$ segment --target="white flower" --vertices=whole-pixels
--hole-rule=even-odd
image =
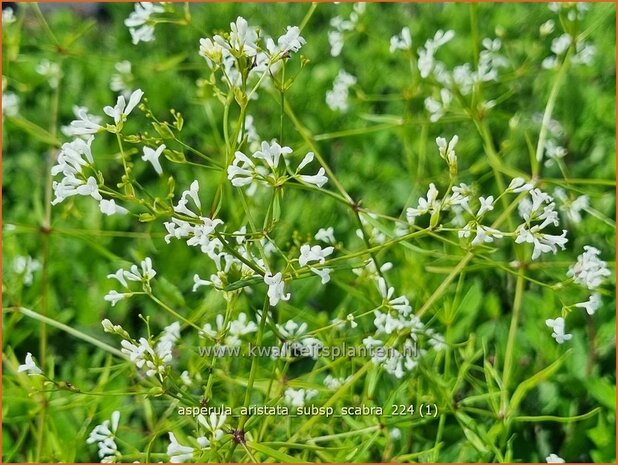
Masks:
[[[304,38],[300,34],[300,29],[296,26],[287,26],[286,33],[278,38],[276,46],[272,39],[267,40],[267,48],[272,55],[281,54],[286,54],[292,52],[297,53],[306,42]]]
[[[327,243],[334,244],[336,241],[334,235],[334,231],[333,227],[329,227],[325,229],[324,228],[320,228],[316,234],[315,233],[314,239]]]
[[[164,8],[161,5],[154,2],[139,2],[135,4],[134,10],[124,22],[125,26],[129,28],[129,31],[132,37],[132,41],[134,45],[138,44],[140,42],[149,42],[154,40],[154,26],[148,23],[152,14],[164,12]]]
[[[284,398],[286,403],[293,407],[303,407],[305,404],[305,402],[317,396],[318,392],[317,390],[311,389],[306,390],[301,388],[302,389],[287,388],[284,394]]]
[[[556,188],[554,191],[554,196],[561,202],[560,211],[566,214],[567,218],[575,224],[580,223],[582,219],[581,211],[587,211],[589,204],[589,200],[588,196],[584,195],[579,196],[573,200],[570,199],[564,189],[560,188]]]
[[[488,196],[487,198],[483,197],[479,197],[480,205],[480,207],[476,215],[478,217],[479,217],[488,211],[492,211],[494,208],[493,204],[494,200],[493,196]]]
[[[334,247],[331,246],[323,248],[319,245],[311,246],[308,244],[303,244],[300,249],[299,265],[303,267],[307,265],[310,262],[317,262],[322,264],[325,263],[325,258],[333,253]]]
[[[327,375],[324,380],[323,383],[326,387],[332,390],[336,390],[346,381],[342,378],[336,378],[331,375]]]
[[[553,40],[551,46],[551,51],[556,55],[562,55],[570,46],[573,40],[570,34],[565,33],[560,36],[554,39]]]
[[[125,208],[117,205],[113,199],[108,200],[102,199],[99,204],[100,210],[103,214],[109,215],[117,214],[124,215],[128,213],[128,210]]]
[[[5,116],[12,116],[10,117],[16,116],[19,112],[19,97],[15,93],[7,91],[8,92],[3,92],[2,97],[2,115]]]
[[[191,380],[188,370],[184,370],[181,374],[180,377],[182,382],[187,386],[189,386],[193,384],[192,378]]]
[[[565,320],[561,317],[554,319],[548,319],[545,321],[546,325],[552,329],[552,337],[560,344],[564,343],[572,338],[572,334],[565,333]]]
[[[414,219],[418,216],[428,213],[432,213],[440,208],[440,203],[437,198],[439,193],[434,184],[430,183],[426,198],[421,198],[419,199],[417,208],[408,208],[406,211],[406,215],[407,219],[410,224],[414,223]]]
[[[574,306],[585,309],[588,315],[593,315],[600,307],[602,303],[601,296],[597,293],[593,293],[586,302],[578,303]]]
[[[129,358],[138,368],[142,368],[148,360],[154,358],[155,353],[149,341],[143,337],[138,340],[139,344],[137,345],[127,340],[121,341],[121,351],[130,357]]]
[[[115,434],[118,428],[120,416],[120,411],[114,411],[111,416],[111,426],[110,424],[110,420],[106,420],[101,424],[97,425],[91,432],[86,442],[91,444],[96,442],[99,450],[98,454],[101,459],[107,457],[119,455],[117,450],[117,446],[115,442]]]
[[[542,253],[547,253],[551,252],[556,253],[558,247],[564,250],[567,240],[566,235],[567,231],[565,229],[560,236],[547,234],[540,232],[540,228],[538,224],[527,230],[524,225],[520,225],[516,230],[516,243],[521,243],[525,242],[533,244],[533,249],[532,260],[536,260]]]
[[[438,145],[439,151],[440,156],[446,161],[449,166],[456,166],[457,162],[457,157],[455,151],[455,146],[458,141],[458,136],[454,135],[448,143],[445,138],[441,137],[436,138],[436,144]]]
[[[268,166],[274,171],[278,167],[280,159],[292,153],[292,149],[286,146],[282,147],[275,141],[269,144],[269,143],[264,141],[261,145],[261,150],[255,152],[252,156],[257,159],[261,159],[265,161]]]
[[[424,47],[418,49],[418,60],[417,64],[420,74],[423,79],[427,78],[435,68],[436,62],[434,57],[435,53],[441,46],[445,44],[453,38],[455,34],[452,30],[446,31],[438,30],[435,34],[433,39],[429,39],[425,42]]]
[[[326,103],[331,110],[344,112],[348,110],[348,99],[349,87],[353,86],[357,81],[356,77],[341,69],[335,79],[333,84],[333,88],[326,93]]]
[[[399,440],[401,437],[401,430],[397,428],[392,428],[389,433],[390,437],[394,440]]]
[[[316,175],[298,175],[299,179],[306,183],[315,185],[320,188],[321,188],[328,182],[328,178],[325,174],[325,168],[321,167]]]
[[[42,370],[37,366],[33,359],[32,355],[29,351],[26,355],[24,364],[19,366],[17,372],[25,372],[29,375],[33,375],[42,374]]]
[[[344,45],[344,36],[342,32],[338,31],[328,31],[328,38],[330,49],[331,56],[335,57],[339,56],[341,52]]]
[[[104,332],[109,333],[115,334],[119,335],[124,338],[127,339],[130,337],[128,333],[119,325],[114,325],[109,319],[105,319],[101,322]]]
[[[550,19],[544,23],[539,27],[539,34],[542,36],[546,36],[550,34],[554,31],[555,25],[555,24],[554,20]]]
[[[223,427],[227,418],[225,414],[217,415],[213,413],[207,419],[202,415],[198,415],[197,419],[213,436],[214,440],[218,441],[222,438],[224,434]]]
[[[56,89],[58,87],[62,74],[60,66],[56,63],[51,62],[48,60],[43,60],[36,66],[36,72],[44,77],[48,80],[48,83],[52,89]]]
[[[110,83],[110,89],[115,92],[122,92],[125,98],[129,98],[131,93],[131,81],[133,80],[133,76],[131,72],[132,65],[128,60],[124,60],[115,64],[115,68],[117,72],[111,76]]]
[[[493,242],[494,238],[501,238],[504,236],[500,231],[493,228],[477,224],[476,229],[476,237],[472,240],[471,245],[475,246],[479,244]]]
[[[274,276],[270,273],[266,273],[263,278],[265,283],[268,285],[268,289],[267,293],[269,300],[271,306],[276,306],[281,300],[286,301],[290,299],[291,295],[290,293],[284,293],[284,283],[282,279],[282,273],[280,272],[274,275]]]
[[[550,455],[545,458],[547,464],[548,463],[565,463],[565,460],[553,453],[550,454]]]
[[[227,170],[228,178],[231,182],[233,186],[238,187],[246,186],[252,183],[256,177],[255,164],[243,153],[239,151],[236,151],[234,160]]]
[[[330,273],[333,271],[329,268],[317,269],[313,267],[310,267],[310,270],[321,278],[321,283],[324,284],[328,283],[330,280]]]
[[[64,132],[70,136],[81,136],[94,134],[105,129],[104,127],[99,124],[101,121],[101,117],[90,115],[86,107],[73,107],[73,111],[77,119],[71,122]]]
[[[9,7],[8,7],[2,10],[2,24],[3,26],[7,26],[7,25],[15,22],[16,20],[13,8]]]
[[[163,171],[160,163],[159,158],[162,153],[166,148],[166,144],[162,144],[155,150],[149,147],[143,147],[143,153],[142,160],[150,162],[157,173],[157,174],[161,175]]]
[[[512,180],[507,189],[507,192],[519,193],[525,191],[527,192],[533,189],[533,183],[526,183],[524,179],[520,177],[517,177]]]
[[[389,49],[390,53],[394,53],[397,50],[409,50],[412,44],[412,40],[410,31],[408,27],[404,27],[399,35],[392,36],[390,40],[390,45]]]
[[[116,125],[127,120],[125,119],[139,103],[144,93],[141,89],[136,89],[130,96],[127,104],[123,95],[118,96],[116,105],[114,107],[108,106],[104,107],[104,113],[113,118]]]
[[[109,293],[104,296],[104,300],[109,302],[114,306],[120,301],[131,296],[131,293],[119,293],[115,290],[111,290]]]
[[[247,316],[244,312],[241,312],[236,320],[230,321],[228,331],[229,335],[225,343],[232,346],[240,344],[240,337],[245,335],[251,333],[257,332],[258,328],[257,324],[253,321],[249,320]]]
[[[436,122],[440,120],[449,106],[452,100],[452,94],[447,88],[442,88],[439,93],[440,96],[440,100],[437,100],[432,97],[427,97],[424,101],[425,107],[430,114],[430,122]]]
[[[412,308],[409,304],[409,300],[404,296],[400,296],[393,299],[392,297],[394,293],[395,289],[392,287],[388,287],[384,278],[380,276],[377,281],[378,286],[378,290],[383,300],[384,304],[389,306],[396,310],[402,316],[408,316],[411,312]]]
[[[221,45],[213,41],[209,38],[200,38],[200,45],[199,54],[205,58],[209,66],[212,68],[214,64],[219,64],[223,57],[223,49]]]
[[[230,23],[231,31],[229,35],[229,41],[227,41],[218,35],[213,36],[213,41],[232,53],[252,57],[256,56],[258,47],[256,43],[258,36],[255,28],[248,25],[247,21],[242,17],[238,16],[235,22]]]
[[[168,433],[170,442],[166,452],[170,459],[170,463],[182,463],[193,458],[194,448],[188,446],[184,446],[179,444],[175,436],[172,432]]]
[[[40,270],[41,266],[39,261],[29,256],[16,256],[13,262],[13,271],[19,275],[23,275],[23,284],[26,286],[30,286],[33,281],[33,272]]]
[[[578,256],[576,263],[570,267],[567,273],[568,277],[572,278],[575,283],[586,287],[591,290],[598,288],[611,273],[607,267],[606,262],[598,258],[601,252],[594,247],[588,245],[584,247],[584,252]]]

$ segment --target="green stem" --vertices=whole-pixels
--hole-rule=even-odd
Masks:
[[[106,351],[124,359],[129,359],[121,351],[102,342],[95,338],[57,321],[47,317],[29,309],[22,307],[14,309],[24,315],[56,328],[94,345]]]
[[[515,343],[524,288],[524,268],[520,267],[517,279],[511,321],[507,341],[502,378],[501,401],[501,411],[505,416],[508,411],[508,394],[509,385],[512,372]]]

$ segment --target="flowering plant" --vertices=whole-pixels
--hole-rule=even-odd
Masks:
[[[6,461],[200,462],[397,461],[608,461],[616,459],[609,433],[615,427],[615,374],[614,241],[615,231],[614,112],[604,104],[614,94],[614,46],[603,32],[615,7],[608,4],[491,5],[461,4],[198,4],[141,2],[134,5],[106,4],[107,23],[90,21],[69,12],[45,13],[36,3],[3,13],[3,180],[4,340],[3,415],[8,445],[2,449]]]

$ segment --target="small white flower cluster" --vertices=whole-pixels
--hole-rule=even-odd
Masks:
[[[331,110],[336,111],[346,112],[349,107],[348,99],[349,95],[349,88],[357,83],[357,78],[348,73],[344,69],[340,69],[333,83],[333,88],[326,93],[326,103]]]
[[[375,224],[378,218],[377,214],[370,212],[362,212],[359,216],[363,229],[359,228],[355,230],[355,234],[359,239],[364,240],[365,236],[368,241],[373,244],[383,244],[386,242],[387,238],[386,234],[379,228]]]
[[[333,227],[329,227],[327,228],[320,228],[316,234],[315,233],[314,239],[328,244],[335,244],[336,242],[334,235],[334,229]]]
[[[413,224],[416,218],[426,214],[430,214],[430,227],[434,228],[440,226],[440,214],[452,210],[456,216],[453,223],[458,225],[464,222],[462,214],[465,212],[474,218],[457,231],[459,238],[469,238],[475,231],[475,236],[469,245],[474,246],[492,242],[497,238],[503,238],[505,233],[489,226],[483,225],[481,221],[486,213],[494,209],[495,199],[491,195],[486,197],[480,196],[478,200],[480,205],[477,211],[473,212],[470,206],[472,198],[472,189],[464,183],[452,187],[452,194],[439,198],[439,192],[434,184],[430,183],[426,198],[420,198],[416,208],[411,207],[406,210],[406,216],[408,223]],[[559,222],[558,216],[553,199],[549,194],[543,192],[521,178],[514,178],[506,189],[505,193],[514,193],[529,192],[531,198],[525,197],[518,205],[519,216],[525,221],[514,230],[515,243],[532,243],[533,247],[532,259],[536,260],[542,253],[557,252],[558,248],[564,249],[567,241],[565,229],[561,235],[554,235],[543,232],[549,225],[558,226]],[[455,137],[447,144],[445,139],[438,138],[437,142],[442,156],[456,171],[457,158],[453,147],[457,141]]]
[[[91,146],[94,136],[90,136],[87,141],[77,137],[74,141],[63,144],[57,158],[57,164],[51,168],[51,176],[64,175],[60,182],[54,181],[52,185],[55,196],[52,205],[59,204],[67,198],[74,195],[91,196],[100,203],[103,197],[99,194],[97,179],[93,176],[86,177],[82,170],[85,167],[93,165],[94,161],[91,150]]]
[[[282,185],[290,179],[295,179],[321,188],[329,181],[325,174],[325,170],[322,166],[315,175],[305,175],[299,174],[303,168],[313,161],[314,157],[313,152],[308,152],[293,173],[290,171],[288,159],[293,150],[289,147],[280,145],[274,140],[270,143],[263,141],[261,145],[261,149],[251,154],[251,158],[239,151],[235,151],[235,158],[227,169],[228,178],[234,187],[248,187],[247,192],[253,194],[259,185],[278,187]],[[286,172],[282,173],[283,169],[279,166],[282,159]]]
[[[424,105],[430,116],[430,121],[435,122],[439,121],[444,115],[446,111],[449,107],[452,101],[452,94],[447,88],[443,88],[439,90],[439,100],[432,97],[426,97],[424,101]]]
[[[556,188],[553,193],[555,198],[561,203],[559,210],[563,212],[567,219],[575,224],[581,223],[582,217],[580,212],[589,210],[589,200],[588,196],[584,195],[577,196],[575,199],[571,199],[563,188]]]
[[[601,252],[596,248],[588,245],[584,247],[584,252],[578,256],[577,261],[574,265],[570,267],[567,273],[568,277],[572,278],[574,282],[591,290],[598,288],[611,273],[607,266],[606,262],[598,258]]]
[[[323,347],[321,341],[307,334],[308,325],[304,322],[299,324],[292,320],[288,320],[284,325],[276,325],[278,331],[284,340],[280,353],[271,357],[276,359],[278,355],[287,356],[299,353],[310,356],[314,360],[319,357],[318,351]]]
[[[543,192],[537,188],[529,190],[530,198],[524,198],[520,203],[518,207],[519,214],[524,222],[517,227],[515,233],[515,243],[529,243],[533,244],[533,249],[532,260],[536,260],[542,253],[556,253],[558,247],[564,250],[566,244],[568,240],[566,237],[567,230],[563,230],[561,235],[554,235],[542,232],[548,225],[559,226],[558,214],[555,209],[555,204],[552,197],[548,194]]]
[[[62,72],[60,67],[58,64],[45,59],[38,64],[36,68],[36,72],[47,79],[50,88],[54,89],[58,88],[58,86],[62,77]]]
[[[280,68],[282,60],[299,51],[306,42],[300,34],[300,29],[296,26],[288,26],[285,33],[276,40],[266,36],[263,43],[257,28],[249,25],[246,19],[239,16],[235,22],[230,23],[231,31],[227,34],[200,39],[199,54],[204,57],[210,69],[214,71],[221,70],[221,79],[229,88],[242,89],[244,74],[246,83],[252,83],[256,80],[258,85],[268,82],[269,74],[276,74]],[[248,62],[252,65],[247,67]]]
[[[353,4],[353,10],[347,19],[344,19],[338,15],[332,18],[330,22],[331,29],[328,33],[328,38],[331,56],[336,57],[340,55],[345,42],[345,33],[348,32],[353,31],[356,27],[361,15],[363,15],[366,9],[366,3],[364,2]]]
[[[201,216],[201,202],[199,196],[199,182],[195,179],[191,184],[189,189],[183,192],[177,205],[173,206],[174,212],[187,218],[186,220],[173,217],[170,222],[165,222],[164,225],[168,233],[163,239],[169,244],[172,238],[181,239],[186,239],[187,245],[192,246],[200,246],[203,253],[210,255],[213,260],[218,259],[218,252],[222,247],[221,241],[215,238],[214,232],[217,226],[222,225],[223,221],[219,219],[212,219],[207,217]],[[193,208],[197,210],[197,213],[189,208],[189,200],[192,200]]]
[[[567,270],[567,276],[573,279],[573,282],[592,291],[594,291],[603,284],[606,279],[612,274],[607,267],[607,263],[599,258],[600,252],[597,248],[586,245],[582,254],[578,256],[577,262]],[[600,308],[602,301],[600,294],[597,292],[593,292],[587,301],[575,304],[576,307],[585,309],[588,314],[592,315]]]
[[[241,312],[236,320],[232,320],[225,323],[225,319],[222,314],[218,314],[216,318],[216,329],[209,323],[205,324],[203,328],[200,332],[200,336],[206,336],[211,338],[221,345],[229,347],[239,347],[241,344],[241,337],[257,331],[259,326],[253,321],[249,320],[245,313]]]
[[[106,114],[114,119],[114,125],[101,126],[99,119],[88,114],[87,109],[83,107],[74,107],[74,111],[78,119],[74,120],[67,126],[62,129],[64,133],[76,137],[73,141],[63,144],[58,155],[57,164],[51,168],[52,177],[62,173],[63,177],[60,182],[54,181],[52,185],[55,195],[52,205],[60,203],[68,197],[77,195],[90,196],[99,202],[100,211],[107,215],[129,213],[125,208],[117,205],[113,199],[103,199],[98,189],[99,184],[95,176],[86,176],[82,170],[86,167],[93,168],[94,162],[91,147],[95,134],[101,131],[116,133],[120,131],[127,117],[140,101],[143,95],[142,89],[138,89],[130,95],[128,105],[123,95],[119,95],[115,107],[107,106],[103,109]],[[102,175],[97,172],[99,179]]]
[[[137,368],[144,369],[147,376],[158,376],[162,381],[167,374],[169,365],[172,361],[173,357],[172,351],[176,342],[180,337],[180,324],[175,322],[164,328],[158,338],[156,345],[149,339],[142,337],[138,340],[133,339],[120,325],[113,325],[110,320],[106,319],[102,321],[103,331],[118,335],[122,337],[121,346],[121,352],[127,355],[130,361],[134,363]]]
[[[13,261],[13,271],[17,274],[22,276],[23,284],[26,286],[30,286],[33,281],[33,273],[41,269],[41,265],[39,261],[35,259],[28,255],[29,256],[17,256]]]
[[[211,443],[218,441],[222,438],[225,433],[223,428],[227,418],[225,414],[219,415],[213,413],[207,418],[200,414],[197,418],[199,426],[205,429],[204,434],[193,439],[197,447],[186,446],[179,443],[174,433],[170,432],[168,434],[170,442],[167,449],[166,453],[170,459],[170,463],[183,463],[193,459],[195,453],[210,449]]]
[[[442,336],[425,326],[418,317],[412,314],[412,309],[408,299],[404,296],[393,297],[395,289],[386,285],[384,278],[379,277],[377,281],[378,289],[382,302],[380,306],[384,311],[378,309],[374,310],[374,325],[376,329],[375,336],[384,336],[385,340],[369,336],[363,339],[363,344],[373,350],[372,361],[375,365],[383,367],[385,371],[399,379],[416,367],[419,358],[424,355],[425,351],[416,349],[416,342],[421,334],[427,336],[431,346],[436,350],[440,350],[444,345]],[[393,335],[397,336],[398,346],[389,345],[388,341]],[[374,350],[380,348],[384,350]]]
[[[319,245],[311,246],[308,244],[303,244],[300,249],[299,265],[303,267],[307,266],[310,262],[317,262],[320,264],[324,264],[327,256],[331,255],[334,250],[333,246],[323,248]],[[330,274],[332,270],[328,268],[323,268],[319,269],[309,266],[310,270],[321,278],[321,283],[326,285],[330,280]]]
[[[19,98],[14,92],[8,91],[3,90],[2,97],[2,117],[6,116],[13,117],[18,115],[19,111]]]
[[[568,33],[564,33],[552,40],[551,49],[552,54],[545,58],[542,63],[543,69],[557,69],[569,48],[574,47],[574,53],[571,59],[571,64],[576,65],[591,65],[596,53],[596,47],[585,41],[578,41],[573,36]]]
[[[544,141],[543,150],[538,152],[538,162],[542,161],[543,157],[546,157],[544,165],[550,167],[557,163],[568,154],[567,149],[561,144],[560,140],[564,138],[565,132],[560,122],[554,119],[550,119],[546,124],[547,133],[545,143]],[[540,128],[544,123],[544,118],[542,113],[535,113],[533,116],[533,123],[537,124]]]
[[[88,121],[94,126],[99,127],[102,120],[102,117],[90,114],[87,107],[74,105],[72,110],[74,115],[76,119],[84,119]],[[89,133],[85,133],[81,128],[68,125],[61,126],[61,131],[65,136],[69,138],[73,138],[77,137],[86,140],[92,135]]]
[[[128,281],[137,282],[141,282],[145,290],[150,290],[150,282],[157,273],[152,267],[152,261],[148,256],[140,263],[141,271],[135,264],[131,266],[130,270],[118,269],[115,273],[107,275],[108,278],[115,279],[126,289],[130,291],[130,289]],[[131,292],[120,293],[115,290],[111,290],[108,294],[104,296],[104,300],[110,302],[113,306],[120,301],[131,296],[135,293]]]
[[[115,64],[116,73],[111,76],[110,83],[110,89],[115,92],[120,93],[127,99],[129,98],[133,90],[132,87],[132,83],[134,79],[132,72],[132,64],[126,59]]]
[[[331,390],[336,390],[338,389],[347,382],[351,379],[351,375],[345,378],[340,377],[338,378],[333,376],[329,374],[325,378],[323,382],[324,386]]]
[[[425,79],[431,76],[443,87],[436,91],[436,96],[427,97],[424,102],[426,108],[430,115],[430,120],[434,122],[439,121],[448,109],[452,102],[453,91],[464,95],[469,95],[476,84],[491,81],[498,81],[499,70],[508,66],[508,61],[500,52],[502,44],[499,39],[484,38],[481,43],[482,47],[478,57],[476,71],[469,62],[456,66],[449,72],[444,63],[436,59],[436,52],[444,45],[453,39],[456,34],[451,30],[446,31],[438,30],[432,39],[428,39],[423,46],[417,50],[418,56],[417,64],[421,77]],[[485,110],[494,107],[493,101],[479,103]]]
[[[25,372],[29,375],[39,375],[43,373],[41,369],[37,365],[34,360],[32,355],[29,351],[26,355],[24,364],[19,365],[18,369],[18,373]]]
[[[154,33],[155,21],[150,17],[154,14],[164,13],[165,9],[161,2],[137,2],[134,7],[134,10],[124,22],[125,26],[128,27],[131,35],[133,44],[136,45],[140,42],[150,42],[155,40]]]
[[[177,215],[183,215],[188,219],[171,218],[171,221],[163,223],[168,233],[163,239],[169,244],[172,238],[186,240],[187,245],[197,247],[212,260],[216,267],[217,273],[210,276],[209,280],[204,280],[196,273],[193,278],[194,282],[193,293],[203,286],[213,286],[216,290],[223,291],[225,299],[229,299],[231,294],[223,290],[228,283],[228,274],[233,269],[239,270],[241,279],[259,276],[254,269],[265,269],[264,261],[253,253],[250,249],[251,242],[247,239],[245,226],[232,234],[236,241],[235,247],[236,256],[224,251],[225,246],[222,235],[218,237],[216,228],[224,224],[222,220],[201,216],[201,203],[199,197],[199,183],[195,179],[188,190],[184,191],[174,210]],[[283,284],[281,280],[281,272],[274,276],[267,274],[264,278],[265,282],[272,287],[272,295],[271,302],[280,300],[286,296],[282,294]],[[272,253],[272,244],[265,239],[261,239],[261,245],[266,257]],[[189,208],[189,199],[193,204],[193,208],[197,208],[197,213]],[[251,267],[246,264],[253,263],[256,267]]]
[[[149,147],[143,147],[143,151],[142,160],[146,161],[151,163],[156,173],[160,176],[163,172],[163,170],[160,163],[159,158],[163,152],[166,148],[166,144],[161,144],[157,149],[153,149]]]
[[[565,463],[565,460],[553,453],[550,454],[550,455],[545,458],[547,464],[548,463]]]
[[[302,388],[298,389],[291,388],[287,388],[284,393],[284,398],[285,402],[292,407],[296,408],[305,406],[305,403],[318,395],[318,391],[314,389],[307,389]]]
[[[418,56],[418,60],[417,64],[421,77],[426,79],[432,72],[438,63],[438,68],[444,68],[441,63],[436,61],[435,56],[436,52],[444,45],[454,38],[455,34],[453,30],[444,31],[440,29],[437,31],[432,39],[428,39],[422,47],[417,50]]]
[[[115,440],[119,424],[120,415],[120,411],[114,411],[111,416],[111,420],[106,420],[102,423],[96,426],[91,432],[86,441],[87,444],[97,443],[98,449],[98,454],[102,463],[109,463],[121,455],[118,450]]]
[[[13,8],[9,7],[2,9],[2,26],[6,26],[15,22],[16,21],[16,17],[15,17]]]
[[[565,321],[563,317],[559,317],[555,319],[548,319],[545,321],[546,325],[552,329],[552,333],[551,335],[559,345],[571,339],[572,338],[572,334],[565,333]]]
[[[394,53],[398,50],[407,50],[411,49],[412,43],[412,39],[410,30],[408,27],[404,27],[401,31],[400,34],[392,36],[390,40],[390,44],[389,49],[390,53]]]
[[[600,252],[597,248],[586,245],[583,253],[579,255],[575,264],[571,266],[567,272],[567,276],[572,279],[574,283],[593,291],[600,287],[603,283],[611,274],[605,262],[599,258]],[[552,337],[560,344],[571,339],[573,335],[565,333],[565,321],[563,317],[559,317],[558,319],[546,319],[546,325],[552,328]],[[578,303],[566,308],[575,307],[584,309],[588,315],[594,315],[601,305],[603,300],[598,292],[593,292],[587,301]]]
[[[144,93],[140,88],[131,93],[127,102],[123,95],[118,96],[115,107],[107,106],[103,108],[103,112],[114,119],[114,125],[109,124],[104,127],[99,124],[100,120],[89,115],[86,109],[81,107],[76,110],[77,119],[72,121],[69,125],[69,131],[76,136],[86,136],[95,134],[102,131],[107,131],[113,133],[119,132],[122,128],[123,123],[127,120],[127,117],[139,103]]]

